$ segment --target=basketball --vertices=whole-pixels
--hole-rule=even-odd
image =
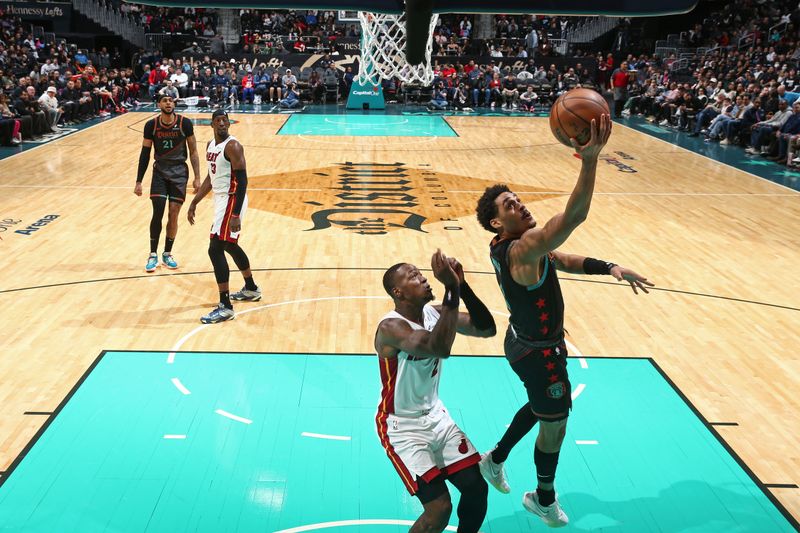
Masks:
[[[610,114],[610,110],[607,102],[601,94],[593,90],[584,88],[576,88],[561,95],[552,106],[550,114],[550,128],[557,140],[568,147],[573,147],[569,138],[575,138],[578,143],[582,145],[589,141],[591,134],[591,120],[595,119],[598,128],[602,114]]]

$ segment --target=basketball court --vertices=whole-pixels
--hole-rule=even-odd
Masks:
[[[210,202],[201,203],[195,227],[182,220],[174,250],[181,269],[144,274],[150,203],[132,194],[143,124],[152,113],[130,113],[3,160],[2,217],[17,221],[1,234],[7,264],[0,275],[4,309],[0,433],[0,525],[8,531],[315,531],[404,531],[422,509],[407,493],[381,448],[373,427],[380,383],[372,342],[377,321],[391,306],[380,284],[384,268],[404,259],[427,269],[437,246],[464,263],[470,283],[494,313],[501,333],[508,322],[488,257],[489,234],[478,226],[473,207],[486,185],[509,182],[541,222],[563,208],[581,163],[551,136],[547,118],[313,112],[289,115],[232,113],[231,133],[243,143],[248,164],[250,205],[241,237],[265,296],[260,303],[237,303],[235,321],[203,327],[198,319],[215,304],[217,295],[206,251]],[[559,470],[559,496],[577,531],[792,531],[800,514],[798,449],[797,346],[800,193],[618,123],[601,159],[591,215],[564,250],[609,259],[642,272],[658,285],[650,295],[638,295],[607,277],[562,276],[576,401]],[[443,374],[441,397],[481,452],[492,447],[523,400],[521,386],[503,358],[502,334],[490,339],[458,339]],[[533,486],[532,442],[529,434],[508,459],[511,495],[491,491],[484,532],[527,531],[544,527],[520,506],[521,494]],[[191,113],[200,147],[212,136],[207,114]]]

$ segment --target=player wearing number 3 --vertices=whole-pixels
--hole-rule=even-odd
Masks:
[[[392,297],[395,308],[382,318],[378,326],[374,341],[379,364],[382,389],[376,422],[379,439],[393,465],[410,493],[421,501],[424,511],[409,531],[413,533],[444,531],[450,517],[452,506],[445,478],[462,493],[457,510],[460,533],[477,532],[486,515],[488,488],[478,469],[480,455],[466,436],[455,423],[438,397],[438,389],[443,360],[449,356],[456,333],[478,337],[490,337],[496,334],[496,326],[490,313],[465,282],[462,266],[438,250],[432,257],[433,276],[445,285],[446,291],[441,305],[429,305],[434,297],[428,281],[415,266],[405,263],[396,264],[386,271],[383,278],[384,289]],[[459,301],[464,301],[467,312],[459,312]]]
[[[235,318],[231,300],[244,301],[257,301],[261,299],[261,291],[253,280],[248,257],[238,243],[243,220],[247,206],[247,189],[248,181],[243,147],[229,132],[230,123],[227,113],[219,108],[212,115],[212,127],[214,131],[214,139],[209,142],[206,153],[206,158],[208,165],[208,174],[191,203],[188,212],[189,223],[194,224],[197,205],[208,193],[213,191],[214,217],[211,229],[208,254],[213,266],[215,276],[219,291],[219,305],[200,319],[204,323],[217,323]],[[243,276],[245,284],[242,290],[229,294],[229,267],[225,255],[226,251],[232,257]]]
[[[154,272],[158,265],[157,249],[162,227],[162,221],[167,202],[169,202],[169,210],[165,246],[161,261],[167,268],[174,269],[178,266],[172,255],[172,249],[177,232],[179,212],[185,199],[189,173],[186,162],[187,148],[194,174],[194,193],[200,187],[200,168],[192,122],[187,118],[174,113],[175,104],[171,96],[161,95],[158,102],[161,114],[145,123],[134,194],[142,196],[142,181],[149,164],[151,147],[155,152],[150,194],[153,210],[150,226],[150,253],[146,266],[146,272]]]

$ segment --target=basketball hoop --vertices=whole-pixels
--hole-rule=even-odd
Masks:
[[[433,71],[431,63],[432,43],[432,33],[438,19],[438,14],[431,17],[425,51],[424,61],[417,65],[410,65],[406,59],[405,50],[407,37],[405,15],[394,15],[377,13],[359,12],[358,15],[362,31],[361,42],[361,56],[358,74],[356,78],[359,83],[377,85],[384,79],[397,78],[405,83],[419,83],[427,86],[433,82]]]

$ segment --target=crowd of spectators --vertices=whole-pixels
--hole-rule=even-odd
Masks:
[[[691,137],[702,137],[706,143],[718,143],[723,146],[740,146],[753,156],[759,156],[794,167],[800,166],[800,88],[800,40],[798,36],[800,8],[795,1],[760,2],[745,0],[711,15],[704,23],[695,25],[686,36],[692,44],[708,48],[684,66],[674,57],[630,56],[615,69],[605,85],[613,91],[616,117],[641,116],[663,127],[676,129]]]
[[[0,144],[14,145],[26,140],[36,140],[57,133],[61,127],[116,113],[123,113],[138,103],[140,80],[135,77],[131,68],[122,68],[117,50],[110,52],[105,48],[87,53],[65,43],[45,43],[33,37],[20,20],[0,12]]]

